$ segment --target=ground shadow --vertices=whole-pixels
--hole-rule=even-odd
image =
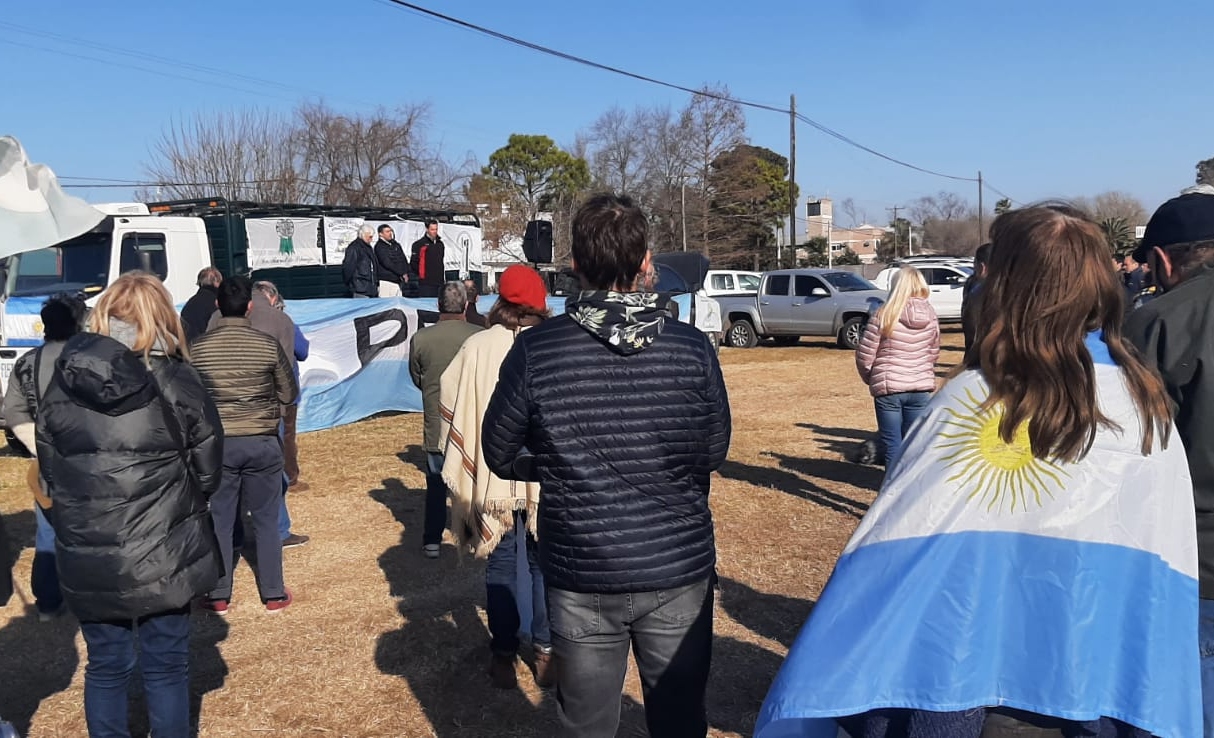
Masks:
[[[764,452],[763,455],[777,460],[781,467],[802,475],[834,481],[878,492],[885,477],[882,468],[835,459],[823,458],[804,458],[788,456],[774,452]]]
[[[411,444],[402,451],[397,453],[397,458],[404,463],[417,466],[423,474],[426,473],[427,465],[427,453],[423,446],[416,444]]]
[[[801,498],[835,511],[860,519],[868,508],[868,504],[827,490],[797,474],[785,470],[751,465],[733,461],[727,461],[720,469],[721,476],[763,487],[770,487]]]
[[[548,697],[538,708],[519,689],[507,690],[493,688],[486,672],[489,656],[489,635],[476,608],[484,599],[484,564],[461,556],[447,545],[438,560],[424,558],[420,536],[423,518],[425,490],[410,490],[398,479],[385,479],[382,488],[369,491],[369,497],[385,506],[402,526],[399,544],[386,550],[378,559],[404,622],[399,629],[380,634],[374,655],[380,672],[404,678],[420,705],[436,738],[505,735],[555,735],[555,708]],[[519,682],[534,678],[521,666],[518,671]],[[412,448],[401,455],[412,459]],[[505,725],[520,732],[503,731]]]
[[[762,593],[741,582],[728,578],[719,578],[721,604],[726,613],[736,622],[759,636],[778,642],[787,648],[791,647],[793,641],[815,605],[813,600],[790,597],[784,595]]]
[[[75,618],[65,615],[47,623],[39,622],[35,608],[30,603],[23,614],[10,620],[0,631],[0,703],[3,719],[12,722],[20,734],[28,735],[33,718],[43,700],[68,688],[77,669],[79,660],[75,642],[78,626]]]
[[[767,692],[783,661],[783,657],[757,645],[728,637],[716,636],[713,645],[713,660],[708,687],[708,723],[719,730],[747,736],[753,733],[757,717]]]
[[[210,613],[198,612],[192,615],[190,651],[191,721],[192,735],[198,735],[200,731],[202,704],[207,693],[221,689],[225,683],[229,670],[219,650],[219,644],[227,638],[230,626],[225,618]]]
[[[708,706],[710,724],[721,730],[746,735],[751,734],[766,694],[784,660],[782,656],[758,645],[729,637],[717,636],[714,641],[713,665],[708,691],[712,698]],[[811,600],[758,592],[746,584],[729,578],[720,578],[720,605],[734,621],[761,637],[778,642],[788,649],[816,603]]]

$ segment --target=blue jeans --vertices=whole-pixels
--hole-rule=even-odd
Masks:
[[[526,560],[530,574],[532,623],[529,630],[533,644],[544,647],[551,645],[551,638],[543,576],[538,565],[536,541],[526,532],[527,518],[525,513],[515,511],[513,528],[503,534],[499,543],[489,555],[486,566],[487,614],[491,640],[491,649],[496,653],[514,654],[519,646],[518,634],[521,624],[516,595],[519,583],[518,560],[518,537],[521,531],[525,539]]]
[[[619,594],[576,593],[554,588],[547,590],[554,652],[559,668],[558,711],[562,724],[561,735],[570,738],[614,738],[618,727],[622,692],[631,645],[642,683],[648,735],[666,738],[704,738],[707,732],[705,694],[711,660],[714,592],[707,579],[683,587],[651,592]]]
[[[443,533],[447,523],[447,487],[442,478],[442,470],[444,462],[444,453],[427,452],[426,494],[424,510],[423,533],[423,545],[441,544]]]
[[[34,508],[36,523],[35,553],[31,573],[31,589],[35,598],[37,610],[41,613],[54,613],[62,607],[63,599],[57,571],[54,530],[41,509],[35,503]]]
[[[904,392],[874,397],[879,436],[884,448],[886,469],[890,470],[900,454],[902,441],[914,420],[921,416],[931,396],[930,392]]]
[[[1204,729],[1204,738],[1214,738],[1214,600],[1202,598],[1199,602],[1199,640]]]
[[[81,629],[87,648],[84,695],[86,721],[90,738],[129,738],[128,719],[128,686],[137,662],[143,675],[151,736],[158,738],[187,738],[190,734],[189,651],[190,619],[188,607],[144,617],[136,621],[82,622]]]

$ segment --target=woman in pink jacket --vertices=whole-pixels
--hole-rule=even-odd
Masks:
[[[894,275],[888,299],[869,321],[856,354],[858,372],[869,387],[874,399],[879,435],[884,448],[886,469],[891,468],[900,451],[903,438],[911,425],[922,413],[936,385],[935,364],[939,354],[940,339],[937,315],[928,300],[929,290],[920,271],[905,265]]]

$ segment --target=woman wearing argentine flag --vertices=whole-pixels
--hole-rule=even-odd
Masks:
[[[767,696],[756,727],[756,738],[920,736],[1155,736],[1185,738],[1203,735],[1197,639],[1198,597],[1194,506],[1184,450],[1173,432],[1164,386],[1121,335],[1124,293],[1109,265],[1109,249],[1097,223],[1066,205],[1045,205],[1005,213],[991,226],[992,250],[973,343],[956,375],[936,394],[911,432],[875,503],[855,533]]]

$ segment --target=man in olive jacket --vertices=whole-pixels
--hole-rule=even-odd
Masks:
[[[221,317],[216,327],[198,339],[191,347],[192,360],[216,404],[225,434],[222,481],[210,504],[223,559],[224,573],[205,606],[216,612],[225,613],[232,594],[233,552],[232,542],[233,530],[242,501],[251,514],[258,566],[258,584],[262,600],[271,612],[290,605],[290,593],[284,585],[281,542],[278,530],[284,457],[278,433],[282,406],[295,401],[299,386],[289,359],[276,339],[253,328],[247,316],[252,308],[252,288],[248,279],[240,276],[226,279],[219,289],[218,301]]]
[[[446,522],[446,505],[447,489],[441,474],[444,460],[443,451],[439,443],[441,428],[439,401],[441,376],[453,359],[466,339],[483,328],[466,323],[464,317],[467,298],[463,282],[452,281],[443,285],[438,302],[440,316],[437,323],[416,333],[411,341],[409,367],[413,383],[421,389],[423,395],[424,427],[423,445],[427,455],[427,490],[423,529],[423,549],[427,557],[437,559]]]

